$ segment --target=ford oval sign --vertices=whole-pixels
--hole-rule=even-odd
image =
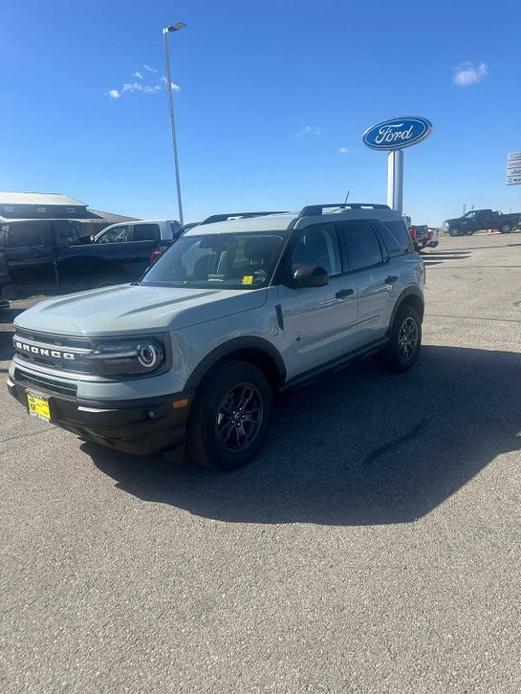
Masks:
[[[388,151],[400,149],[414,145],[428,137],[432,130],[432,125],[430,121],[422,117],[404,117],[391,119],[377,124],[364,131],[363,140],[368,147],[375,149]]]

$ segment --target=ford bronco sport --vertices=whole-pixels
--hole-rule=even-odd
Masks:
[[[19,315],[15,321],[14,354],[8,377],[9,390],[33,415],[71,431],[81,437],[136,454],[153,454],[171,449],[186,439],[187,452],[192,461],[220,469],[232,469],[246,463],[259,451],[268,434],[275,392],[295,386],[330,369],[336,369],[358,357],[380,353],[390,369],[404,372],[414,365],[420,348],[423,313],[424,264],[413,248],[402,216],[384,205],[354,204],[310,205],[298,213],[272,214],[211,224],[189,230],[136,283],[89,291],[42,302]]]

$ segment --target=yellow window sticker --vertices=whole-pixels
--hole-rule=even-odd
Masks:
[[[244,275],[242,279],[242,284],[245,285],[252,285],[253,283],[254,277],[251,275]]]

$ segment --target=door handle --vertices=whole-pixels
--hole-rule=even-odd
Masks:
[[[385,284],[392,284],[398,281],[398,276],[392,275],[389,276],[384,279]]]
[[[343,289],[338,291],[334,296],[338,299],[344,299],[353,294],[355,290],[351,289]]]

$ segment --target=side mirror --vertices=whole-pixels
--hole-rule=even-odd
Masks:
[[[297,267],[293,274],[291,285],[294,288],[304,288],[326,286],[329,282],[329,276],[327,271],[323,267],[311,265],[302,265]]]

